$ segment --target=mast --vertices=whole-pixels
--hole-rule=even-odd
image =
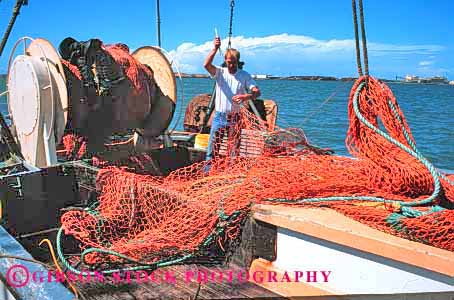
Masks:
[[[157,25],[157,36],[158,46],[161,47],[161,43],[160,26],[161,21],[160,18],[160,0],[156,0],[156,7]]]
[[[160,0],[156,0],[156,12],[157,32],[157,39],[159,50],[161,47],[161,42],[160,23],[161,23],[160,16]],[[166,128],[163,134],[163,143],[165,148],[169,148],[173,146],[173,142],[169,134],[168,128],[167,130]]]
[[[16,19],[20,12],[22,5],[26,5],[28,4],[28,0],[17,0],[16,4],[13,10],[13,14],[11,18],[7,28],[0,45],[0,56],[1,56],[9,36]]]

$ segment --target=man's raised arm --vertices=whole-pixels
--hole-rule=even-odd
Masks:
[[[210,73],[210,75],[214,77],[216,73],[216,68],[212,63],[217,51],[219,48],[221,44],[220,38],[218,37],[217,36],[214,40],[214,47],[209,53],[205,61],[204,66],[206,70]]]

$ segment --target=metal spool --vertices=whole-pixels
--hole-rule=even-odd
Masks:
[[[25,37],[17,41],[14,47],[9,60],[7,81],[8,87],[8,106],[10,115],[15,126],[18,141],[25,160],[37,167],[49,166],[57,163],[55,145],[62,137],[67,117],[63,112],[67,107],[67,96],[65,78],[62,74],[58,56],[50,43],[41,39],[35,40]],[[13,60],[16,49],[21,43],[24,47],[24,54],[16,56]],[[27,41],[32,42],[27,49]]]
[[[167,96],[175,104],[177,100],[177,94],[176,81],[175,76],[170,63],[166,57],[162,53],[159,48],[154,47],[150,46],[145,46],[136,50],[135,52],[131,55],[141,63],[147,65],[152,69],[154,74],[154,78],[156,82],[160,88],[164,96]]]
[[[149,46],[145,46],[136,50],[132,55],[136,59],[141,63],[150,67],[153,72],[153,77],[161,91],[161,94],[151,109],[149,119],[152,123],[155,130],[149,130],[148,132],[154,135],[160,132],[164,129],[166,130],[170,124],[174,113],[177,99],[177,92],[175,75],[173,71],[170,63],[166,57],[159,48]],[[136,134],[134,138],[134,144],[137,149],[141,149],[143,142],[140,137]],[[171,141],[166,140],[165,144],[171,145]],[[164,134],[164,138],[166,138],[167,134]]]
[[[55,105],[55,126],[54,130],[57,144],[60,141],[63,135],[68,118],[68,95],[65,75],[64,74],[64,69],[57,51],[48,40],[38,38],[33,40],[27,49],[27,54],[32,56],[41,57],[42,55],[41,51],[43,50],[52,79],[54,103]]]

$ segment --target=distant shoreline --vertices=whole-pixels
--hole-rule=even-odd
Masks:
[[[298,81],[296,80],[313,81],[342,81],[346,82],[351,81],[355,81],[358,77],[343,77],[339,78],[332,76],[307,75],[285,76],[260,75],[253,75],[254,79],[259,80],[293,80]],[[448,82],[440,82],[436,81],[432,82],[429,79],[422,82],[415,82],[411,81],[387,79],[379,78],[380,81],[385,82],[407,83],[410,84],[435,84],[448,85]],[[209,75],[205,74],[196,74],[180,73],[182,78],[209,78]],[[178,76],[177,72],[175,75]]]
[[[343,77],[339,78],[331,76],[308,75],[286,76],[257,75],[253,77],[257,80],[292,80],[297,81],[301,80],[306,81],[343,81],[345,82],[354,81],[358,78],[354,77]],[[404,80],[378,79],[383,82],[391,82],[411,84],[429,84],[448,85],[448,83],[438,82],[422,81],[424,82],[414,82],[412,81],[408,82]],[[209,74],[201,74],[175,73],[176,76],[181,75],[182,78],[209,78]],[[0,74],[0,79],[6,79],[6,74]]]

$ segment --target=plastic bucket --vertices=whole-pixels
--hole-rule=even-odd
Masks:
[[[209,136],[209,134],[197,134],[195,138],[194,148],[197,149],[199,149],[206,150],[208,146]]]

